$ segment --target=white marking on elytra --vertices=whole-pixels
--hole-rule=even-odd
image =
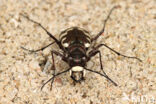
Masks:
[[[65,47],[68,47],[70,45],[67,43],[63,43],[64,48]]]
[[[85,47],[87,48],[91,46],[90,45],[89,43],[85,43]]]

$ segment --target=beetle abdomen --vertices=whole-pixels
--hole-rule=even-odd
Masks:
[[[69,28],[62,32],[61,31],[60,38],[61,44],[65,47],[67,47],[75,43],[76,44],[83,44],[81,45],[85,46],[89,47],[91,45],[87,45],[91,43],[91,40],[89,36],[89,32],[81,28],[75,27],[71,27],[73,28]]]

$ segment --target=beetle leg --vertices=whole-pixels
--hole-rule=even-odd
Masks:
[[[30,50],[25,48],[21,46],[21,48],[32,53],[40,51],[42,51],[46,48],[55,43],[55,41],[39,49],[35,50]]]
[[[105,73],[103,69],[102,61],[101,56],[101,52],[99,50],[95,50],[90,53],[89,57],[93,57],[94,56],[98,53],[99,53],[99,58],[101,69],[105,75]]]
[[[51,68],[53,71],[54,69],[53,77],[54,75],[54,77],[51,81],[51,85],[50,90],[52,90],[52,85],[54,81],[55,76],[55,70],[56,70],[54,58],[54,52],[52,50],[51,55],[52,53],[52,58],[53,64]]]
[[[103,69],[102,61],[101,56],[101,52],[98,50],[91,50],[93,51],[89,52],[88,58],[89,58],[88,62],[91,58],[91,57],[95,56],[98,52],[99,53],[99,57],[101,69]]]
[[[112,51],[118,55],[121,56],[128,58],[131,58],[139,60],[141,63],[142,61],[142,60],[136,57],[131,56],[127,56],[122,54],[111,48],[105,44],[100,44],[94,48],[96,50],[100,48],[102,46],[104,46]]]
[[[99,53],[99,57],[100,61],[101,69],[103,73],[102,75],[100,72],[99,72],[88,69],[84,68],[87,70],[98,74],[102,76],[103,76],[109,80],[116,86],[118,85],[112,80],[108,77],[103,68],[101,56],[101,52],[98,50],[91,50],[93,51],[89,52],[89,56],[90,58],[94,56],[98,53]],[[90,60],[89,58],[88,62]]]
[[[47,28],[45,28],[39,23],[31,19],[27,16],[23,14],[21,14],[22,16],[26,18],[30,21],[40,26],[52,39],[54,39],[58,46],[63,50],[64,50],[63,46],[62,46],[60,41],[55,38],[48,30],[45,29]]]
[[[118,8],[120,6],[114,6],[110,11],[106,19],[104,20],[104,24],[102,29],[95,37],[91,39],[91,43],[92,41],[96,41],[103,32],[104,34],[106,24],[108,20],[110,17],[110,16],[114,9]]]
[[[45,82],[41,88],[41,91],[45,85],[49,82],[51,81],[51,85],[50,90],[52,90],[52,85],[54,81],[54,78],[59,75],[61,74],[57,73],[59,74],[55,74],[56,69],[55,64],[54,57],[54,53],[56,56],[60,56],[64,61],[65,58],[62,54],[58,52],[53,50],[51,53],[52,55],[52,61],[53,63],[51,69],[54,70],[53,77],[51,78],[46,82]],[[67,70],[63,72],[60,73],[65,73]],[[69,69],[68,68],[68,70],[69,70]]]
[[[41,90],[43,89],[46,84],[55,78],[55,77],[67,72],[72,68],[68,68],[67,70],[61,72],[54,75],[52,76],[54,77],[52,77],[42,85]]]
[[[117,83],[116,83],[105,74],[101,74],[101,73],[90,69],[84,68],[85,69],[88,71],[98,74],[104,77],[108,80],[112,82],[115,86],[118,86]]]

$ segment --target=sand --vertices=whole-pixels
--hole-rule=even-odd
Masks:
[[[87,0],[22,0],[0,0],[0,104],[131,104],[135,103],[144,104],[152,104],[156,103],[156,29],[156,8],[154,7],[156,0]],[[100,50],[102,54],[102,58],[104,69],[108,76],[118,84],[117,87],[103,77],[97,74],[89,72],[86,73],[85,82],[74,84],[68,73],[63,74],[57,77],[54,82],[51,91],[49,82],[41,92],[41,87],[48,79],[52,77],[52,70],[48,69],[44,70],[46,62],[51,62],[51,50],[55,50],[60,51],[58,46],[55,44],[42,51],[35,53],[30,53],[22,49],[21,46],[22,46],[28,49],[38,49],[54,41],[39,27],[39,26],[29,21],[20,15],[22,14],[26,15],[30,18],[40,23],[51,33],[57,38],[59,39],[60,32],[72,26],[77,26],[85,29],[90,32],[90,36],[93,37],[102,29],[104,20],[107,16],[110,10],[116,5],[120,5],[120,8],[114,10],[106,26],[106,30],[97,41],[96,44],[106,43],[108,46],[125,55],[138,57],[143,61],[141,62],[135,59],[129,59],[117,55],[105,47],[101,47]],[[99,57],[97,54],[87,65],[88,68],[101,72],[100,69]],[[68,68],[67,64],[61,61],[60,57],[55,56],[56,68],[57,73]]]

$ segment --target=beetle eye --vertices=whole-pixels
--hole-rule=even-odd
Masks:
[[[85,43],[85,47],[87,48],[90,47],[90,43]]]

